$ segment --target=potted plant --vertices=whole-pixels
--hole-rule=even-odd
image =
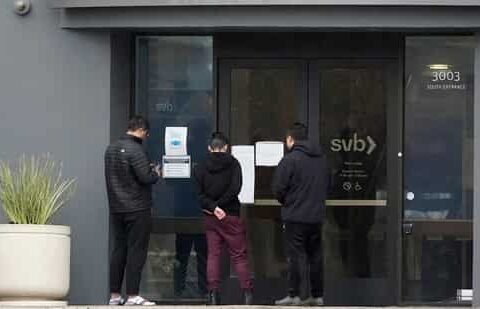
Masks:
[[[70,277],[70,227],[66,226],[52,225],[52,218],[73,194],[75,187],[75,179],[65,179],[62,175],[61,166],[53,161],[50,156],[30,157],[22,156],[15,165],[0,161],[0,204],[10,224],[0,224],[0,305],[30,305],[61,306],[66,305],[65,299],[69,291]]]

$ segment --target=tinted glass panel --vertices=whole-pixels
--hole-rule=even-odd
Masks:
[[[192,159],[193,165],[203,159],[206,153],[208,138],[213,130],[214,120],[214,112],[212,91],[212,66],[213,56],[212,37],[155,37],[155,38],[138,38],[137,95],[137,112],[147,116],[151,125],[150,136],[147,147],[151,160],[159,161],[164,153],[164,144],[165,126],[187,126],[189,131],[188,135],[187,150]],[[191,217],[200,216],[201,212],[196,200],[194,184],[190,179],[170,180],[165,181],[164,185],[154,187],[154,208],[155,216],[164,217]]]
[[[137,37],[136,112],[148,117],[151,126],[150,137],[146,146],[151,160],[159,162],[164,152],[165,126],[188,126],[187,150],[192,159],[192,166],[202,160],[207,152],[207,142],[215,124],[215,110],[213,104],[213,47],[212,38],[207,36],[164,36],[160,37]],[[154,208],[154,218],[153,232],[141,286],[141,294],[151,299],[164,302],[196,301],[204,303],[206,294],[206,241],[200,219],[202,215],[196,196],[193,179],[166,179],[153,188]]]
[[[473,156],[473,116],[474,40],[470,37],[411,37],[406,39],[405,78],[405,134],[404,181],[405,191],[404,214],[405,223],[403,243],[403,292],[404,300],[409,301],[456,302],[458,289],[472,289],[472,228]]]
[[[255,67],[243,67],[238,63],[230,70],[229,75],[231,83],[230,94],[230,137],[233,145],[244,144],[251,145],[258,141],[283,141],[287,126],[297,121],[306,122],[306,111],[302,93],[304,88],[302,67],[295,64],[290,65],[284,61],[270,66],[263,63]],[[287,267],[284,255],[282,227],[280,216],[280,208],[274,199],[271,188],[271,184],[274,167],[257,167],[255,169],[255,194],[256,204],[245,206],[243,210],[246,220],[251,268],[255,277],[256,293],[256,302],[264,304],[272,304],[274,300],[284,296],[286,289],[286,273]],[[235,272],[231,270],[231,278],[235,279]]]
[[[258,141],[283,141],[287,127],[297,121],[306,120],[302,107],[302,72],[295,66],[287,67],[257,68],[253,69],[245,68],[234,68],[231,72],[231,89],[230,134],[233,145],[253,145]],[[256,167],[255,199],[272,199],[271,182],[274,168]]]
[[[319,68],[320,135],[322,143],[327,152],[332,170],[332,189],[329,197],[331,205],[327,209],[327,221],[324,240],[325,249],[326,277],[336,280],[342,278],[378,278],[387,276],[389,261],[387,246],[388,211],[386,201],[387,196],[386,175],[386,104],[388,99],[387,82],[388,78],[385,65],[363,64],[359,66],[343,66]]]

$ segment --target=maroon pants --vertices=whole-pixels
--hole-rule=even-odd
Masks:
[[[221,259],[221,255],[224,244],[226,244],[228,248],[231,262],[233,263],[235,270],[239,279],[241,288],[245,290],[251,290],[253,286],[248,263],[246,234],[246,230],[242,219],[236,216],[227,216],[222,221],[213,216],[205,216],[205,227],[208,246],[207,273],[208,291],[215,291],[219,289],[221,276],[220,271]]]

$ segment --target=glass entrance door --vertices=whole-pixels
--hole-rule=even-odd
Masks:
[[[233,145],[253,145],[258,141],[280,141],[284,139],[285,126],[298,121],[308,123],[307,106],[307,85],[306,64],[301,61],[276,61],[237,60],[220,62],[219,121],[221,130],[227,132]],[[274,167],[255,167],[255,204],[245,205],[242,214],[246,220],[248,234],[250,262],[255,280],[255,304],[271,304],[286,292],[286,261],[283,249],[282,224],[280,217],[280,209],[271,192],[271,183]],[[241,295],[235,275],[228,265],[222,272],[227,274],[222,293],[226,304],[239,304]]]
[[[285,129],[297,120],[308,125],[310,138],[321,143],[328,155],[333,177],[332,189],[327,204],[327,219],[324,225],[324,260],[325,304],[330,305],[383,305],[396,303],[398,294],[397,259],[401,214],[398,198],[401,194],[399,153],[401,142],[398,117],[401,113],[401,104],[397,104],[396,94],[397,84],[394,66],[387,62],[364,61],[356,63],[349,63],[333,61],[281,60],[276,61],[254,60],[220,60],[219,115],[220,129],[229,134],[233,145],[252,145],[258,141],[283,141]],[[282,223],[280,219],[280,206],[273,198],[270,187],[274,167],[256,167],[255,203],[243,207],[249,235],[250,257],[255,278],[255,301],[261,304],[272,304],[274,300],[286,295],[287,268],[283,248]],[[228,272],[225,287],[226,302],[237,303],[240,295],[234,272]]]
[[[399,174],[394,171],[399,164],[398,151],[401,140],[397,139],[398,120],[394,109],[401,105],[396,103],[395,67],[384,61],[360,61],[356,62],[334,61],[323,61],[310,64],[310,100],[318,112],[319,117],[315,122],[318,126],[319,138],[323,147],[327,152],[332,173],[332,183],[327,210],[327,219],[324,226],[325,302],[331,305],[380,305],[393,304],[396,300],[397,282],[395,278],[397,264],[394,255],[398,249],[395,245],[400,224],[399,212],[400,204],[396,203],[395,196],[400,190]]]

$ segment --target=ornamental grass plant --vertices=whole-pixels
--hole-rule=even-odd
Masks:
[[[75,190],[75,179],[68,179],[63,177],[61,164],[56,163],[49,155],[39,157],[33,156],[29,157],[23,156],[19,158],[16,164],[0,161],[0,203],[9,221],[15,224],[41,224],[39,225],[51,224],[52,218],[66,203],[71,197]]]

